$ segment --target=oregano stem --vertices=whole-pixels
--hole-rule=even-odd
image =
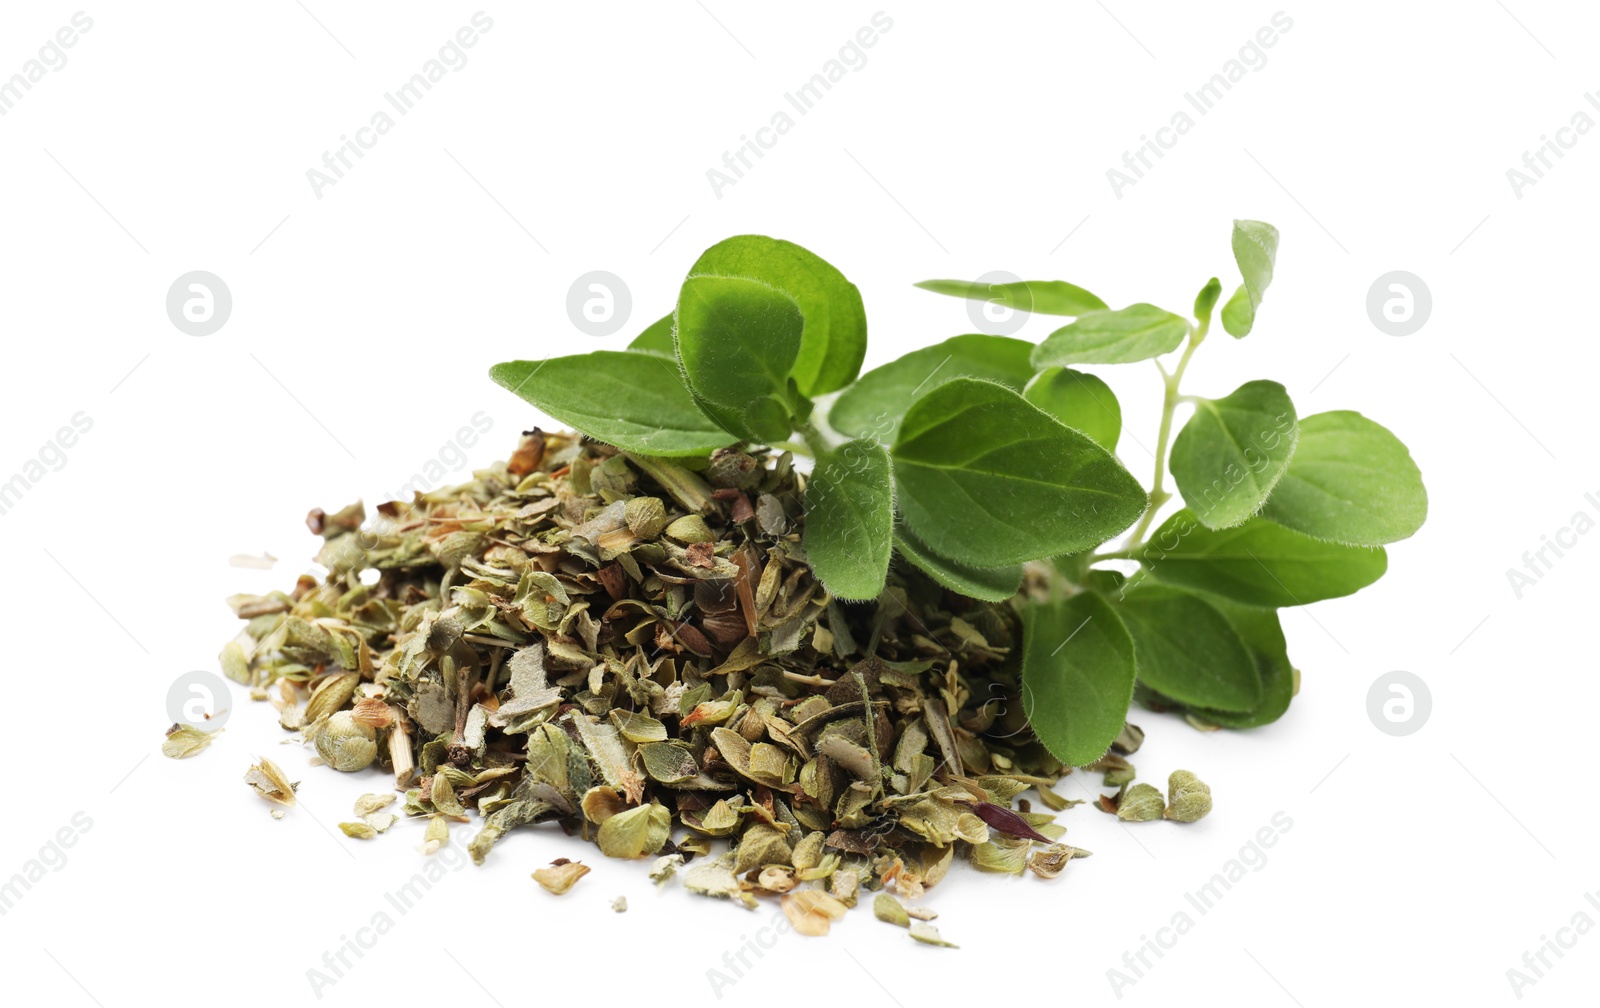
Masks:
[[[814,458],[812,447],[804,439],[775,442],[768,447],[780,449],[807,458]]]
[[[1191,327],[1187,344],[1176,366],[1170,374],[1158,364],[1165,386],[1162,415],[1158,434],[1155,465],[1149,505],[1135,527],[1127,544],[1120,553],[1133,554],[1144,544],[1146,535],[1157,513],[1172,496],[1164,487],[1167,468],[1167,459],[1175,410],[1179,402],[1189,398],[1180,395],[1180,383],[1193,354],[1206,336],[1211,321],[1207,318],[1200,321],[1197,327]]]
[[[796,444],[802,448],[797,453],[814,458],[830,447],[827,439],[817,427],[809,419],[798,424],[795,431],[796,439],[778,446],[791,450],[796,450]]]

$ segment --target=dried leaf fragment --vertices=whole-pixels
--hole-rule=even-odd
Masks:
[[[667,842],[671,825],[671,812],[662,805],[653,802],[611,816],[601,823],[596,842],[605,856],[626,859],[635,859],[657,852]]]
[[[717,858],[697,860],[684,872],[683,885],[691,892],[715,898],[730,898],[739,900],[747,909],[754,909],[757,904],[755,897],[743,891],[733,871],[734,860],[732,853],[725,853]]]
[[[943,939],[935,926],[919,921],[910,925],[909,929],[910,937],[919,942],[930,945],[949,948],[958,948],[960,947]]]
[[[591,869],[579,862],[558,859],[549,866],[534,871],[531,877],[547,891],[555,895],[562,895],[569,891],[580,878],[589,873]]]
[[[782,900],[782,909],[797,933],[809,936],[824,936],[828,934],[832,922],[844,916],[849,909],[842,901],[820,890],[808,889],[786,894]]]
[[[359,797],[354,804],[353,810],[356,815],[364,818],[385,808],[397,801],[397,795],[391,794],[366,793]]]
[[[448,843],[449,839],[449,823],[443,816],[436,816],[430,818],[424,837],[424,843],[419,846],[419,852],[425,855],[432,855]]]
[[[674,853],[660,857],[653,862],[647,876],[659,886],[663,888],[685,861],[682,854]]]
[[[279,805],[292,807],[295,803],[295,793],[298,783],[290,783],[279,767],[268,758],[260,758],[258,763],[251,765],[244,777],[245,782],[254,789],[262,798]]]
[[[905,906],[892,895],[886,892],[881,892],[876,895],[873,905],[874,914],[877,919],[900,927],[909,927],[910,917]]]
[[[958,804],[973,810],[977,816],[990,826],[1009,835],[1049,843],[1050,839],[1040,833],[1021,816],[1011,810],[989,802],[980,802],[976,803],[960,802]]]
[[[1150,821],[1162,818],[1165,811],[1165,802],[1160,791],[1150,784],[1135,784],[1121,795],[1116,811],[1118,818],[1127,822],[1139,822]]]
[[[1190,823],[1202,818],[1210,812],[1212,807],[1211,788],[1190,771],[1176,770],[1169,777],[1169,804],[1165,814],[1166,818],[1183,823]]]
[[[188,725],[174,724],[167,732],[161,748],[163,755],[173,759],[183,759],[191,757],[206,749],[224,729],[220,728],[213,732],[204,731]]]

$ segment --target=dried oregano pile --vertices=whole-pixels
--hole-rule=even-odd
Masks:
[[[1054,815],[1073,804],[1050,789],[1067,769],[1028,732],[1019,699],[1018,618],[1012,605],[980,602],[944,589],[913,568],[896,569],[878,602],[843,604],[823,591],[801,552],[803,483],[789,453],[718,451],[698,470],[563,434],[526,433],[509,461],[475,473],[472,482],[380,506],[370,522],[360,506],[309,515],[326,580],[302,576],[292,592],[230,599],[247,628],[222,654],[225,672],[279,709],[282,727],[300,733],[326,764],[346,772],[382,766],[405,793],[403,815],[427,820],[432,850],[455,828],[474,830],[469,852],[480,864],[508,829],[552,821],[616,858],[655,858],[651,875],[663,879],[689,861],[681,879],[690,890],[755,906],[757,895],[780,895],[798,931],[820,933],[867,889],[914,899],[945,875],[957,854],[983,870],[1054,878],[1082,850],[1065,845]],[[1101,802],[1127,819],[1199,818],[1211,805],[1203,784],[1174,775],[1172,808],[1114,753],[1095,767],[1124,791]],[[877,914],[937,943],[924,912],[880,892]],[[395,821],[380,796],[366,796],[345,833],[369,838]],[[265,798],[292,805],[294,786],[267,760],[247,778]],[[565,860],[533,874],[549,890],[563,892],[587,870]],[[1115,748],[1130,754],[1141,736],[1129,726]],[[1033,788],[1047,812],[1018,798]]]

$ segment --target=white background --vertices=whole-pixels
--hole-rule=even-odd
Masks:
[[[198,758],[176,763],[157,755],[173,679],[206,668],[236,628],[223,596],[290,585],[316,548],[300,516],[397,489],[481,410],[495,425],[471,459],[485,465],[540,418],[484,377],[491,362],[618,346],[663,312],[698,251],[732,233],[772,233],[816,250],[862,287],[873,331],[868,366],[973,327],[961,302],[913,290],[915,280],[998,271],[1078,282],[1118,305],[1145,299],[1182,311],[1211,274],[1233,285],[1229,220],[1263,218],[1283,231],[1277,277],[1249,340],[1213,336],[1190,368],[1189,391],[1218,396],[1257,376],[1284,381],[1304,413],[1357,408],[1400,434],[1424,469],[1433,508],[1421,534],[1391,548],[1390,574],[1361,595],[1284,615],[1303,689],[1285,719],[1258,732],[1199,734],[1174,717],[1142,713],[1145,780],[1187,766],[1213,784],[1217,810],[1201,824],[1125,826],[1084,806],[1065,814],[1069,841],[1097,852],[1052,883],[956,872],[927,899],[960,952],[917,946],[861,908],[823,940],[784,936],[725,996],[811,998],[836,985],[869,1004],[1053,998],[1116,1003],[1107,971],[1185,908],[1195,926],[1121,996],[1122,1002],[1330,1006],[1379,993],[1378,1003],[1502,1004],[1517,1000],[1505,971],[1593,905],[1595,588],[1600,536],[1588,535],[1518,600],[1505,574],[1600,495],[1592,441],[1594,238],[1600,135],[1587,134],[1519,199],[1505,172],[1589,104],[1597,13],[1530,0],[1284,6],[1294,27],[1145,177],[1116,196],[1105,174],[1272,19],[1274,3],[824,4],[756,9],[726,1],[486,7],[493,30],[341,180],[317,197],[305,175],[468,22],[477,4],[253,4],[126,4],[86,9],[94,27],[0,119],[6,183],[0,207],[0,325],[5,351],[0,480],[10,478],[79,410],[94,426],[0,521],[7,769],[0,880],[23,868],[78,811],[92,820],[60,865],[0,917],[0,972],[10,1003],[313,1002],[307,971],[382,910],[395,922],[322,1002],[515,1003],[598,992],[677,1003],[716,999],[707,975],[771,917],[652,887],[643,874],[547,827],[513,834],[482,868],[451,872],[407,915],[383,898],[421,868],[414,823],[366,844],[329,831],[380,778],[312,769],[266,708],[235,692],[227,734]],[[705,175],[882,9],[894,22],[851,73],[719,199]],[[582,336],[565,313],[567,286],[595,268],[617,273],[632,288],[633,319],[612,338]],[[1421,276],[1434,298],[1427,325],[1401,339],[1378,332],[1364,306],[1373,279],[1396,268]],[[224,278],[235,307],[219,333],[193,338],[167,320],[166,288],[196,268]],[[1420,732],[1395,739],[1368,721],[1368,686],[1398,668],[1430,685],[1434,712]],[[1128,466],[1148,474],[1160,389],[1154,367],[1099,368],[1124,400]],[[0,13],[0,78],[19,71],[79,8],[46,1]],[[1293,820],[1265,862],[1203,917],[1184,901],[1281,810]],[[1569,1005],[1594,988],[1600,937],[1586,936],[1522,997]],[[276,823],[239,777],[264,752],[304,782],[301,806]],[[554,856],[582,857],[595,871],[559,901],[527,877]],[[231,554],[282,557],[268,572],[229,567]],[[1039,316],[1020,335],[1040,340],[1053,325]]]

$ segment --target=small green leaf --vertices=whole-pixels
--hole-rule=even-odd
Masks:
[[[1287,653],[1285,639],[1276,610],[1244,605],[1210,595],[1207,600],[1224,615],[1254,656],[1261,683],[1261,699],[1252,709],[1243,713],[1199,707],[1191,708],[1192,712],[1206,720],[1225,727],[1238,729],[1256,727],[1276,721],[1286,712],[1293,698],[1295,673]]]
[[[1258,517],[1234,528],[1218,531],[1207,529],[1186,509],[1167,519],[1136,557],[1148,566],[1153,576],[1162,581],[1220,595],[1246,604],[1274,607],[1296,606],[1350,594],[1376,581],[1386,570],[1387,559],[1384,550],[1347,546],[1320,540]]]
[[[1206,284],[1197,295],[1194,304],[1194,315],[1197,321],[1204,325],[1209,322],[1215,305],[1221,293],[1221,284],[1219,278],[1213,277]]]
[[[495,365],[490,372],[491,378],[554,418],[595,439],[640,454],[663,456],[704,455],[736,439],[702,412],[683,383],[675,363],[655,353],[632,351],[598,351],[587,354],[536,361],[512,361]]]
[[[875,599],[884,587],[891,556],[894,519],[891,460],[886,449],[871,439],[856,439],[821,454],[805,492],[806,521],[803,544],[808,559],[818,579],[830,594],[844,600]]]
[[[940,386],[917,400],[906,413],[893,453],[901,514],[910,530],[937,553],[973,567],[996,567],[1093,548],[1129,526],[1142,512],[1148,500],[1141,486],[1112,455],[1081,432],[1064,426],[1010,389],[991,382],[962,378]]]
[[[1020,391],[1035,371],[1028,359],[1034,344],[1014,338],[979,334],[961,335],[909,353],[866,374],[841,393],[828,412],[828,423],[834,430],[849,437],[874,436],[885,443],[893,443],[900,421],[914,399],[949,381],[964,377],[987,379]]]
[[[1223,308],[1222,319],[1225,330],[1236,338],[1242,338],[1251,331],[1257,310],[1272,279],[1279,238],[1278,230],[1272,225],[1257,221],[1235,220],[1232,235],[1232,248],[1244,282]]]
[[[1238,712],[1250,711],[1260,702],[1262,688],[1254,657],[1224,614],[1197,594],[1145,581],[1127,590],[1114,607],[1133,640],[1139,682],[1181,703]]]
[[[1063,281],[1023,281],[1008,283],[990,283],[956,280],[927,280],[914,285],[919,288],[946,295],[990,302],[1019,311],[1064,316],[1078,316],[1091,312],[1104,310],[1108,307],[1099,297],[1084,289]]]
[[[743,235],[729,238],[707,249],[690,269],[690,276],[709,275],[757,279],[788,294],[798,305],[805,320],[799,350],[791,368],[801,394],[815,396],[844,387],[857,377],[867,346],[867,322],[859,290],[833,266],[800,245],[760,235]]]
[[[1177,348],[1189,332],[1189,323],[1181,317],[1150,304],[1139,303],[1119,310],[1092,312],[1050,334],[1033,352],[1032,361],[1036,368],[1082,363],[1096,364],[1136,362],[1160,356]]]
[[[1034,376],[1023,390],[1024,398],[1069,427],[1082,431],[1109,451],[1115,451],[1121,429],[1121,408],[1116,396],[1105,382],[1093,375],[1065,368],[1047,368]]]
[[[1417,532],[1427,516],[1427,496],[1421,475],[1404,444],[1387,429],[1354,411],[1336,411],[1311,415],[1300,422],[1300,441],[1287,471],[1264,509],[1263,516],[1317,538],[1353,545],[1376,546],[1404,539]]]
[[[981,568],[965,565],[941,556],[922,543],[903,525],[895,531],[895,546],[903,558],[922,571],[939,585],[963,595],[988,602],[1005,602],[1020,589],[1023,571],[1020,565],[991,568]]]
[[[799,351],[804,320],[793,297],[756,279],[691,275],[682,285],[676,314],[675,347],[690,389],[702,410],[737,437],[766,441],[782,440],[792,432],[791,415],[803,411],[803,403],[792,393],[790,373]]]
[[[1024,616],[1023,691],[1025,710],[1034,733],[1056,758],[1069,765],[1082,766],[1099,759],[1122,731],[1132,696],[1136,670],[1134,643],[1115,610],[1098,594],[1086,592],[1049,602],[1030,604]]]
[[[671,357],[675,354],[673,335],[674,315],[668,314],[649,326],[628,344],[627,349],[636,351],[656,353]]]
[[[1296,449],[1296,410],[1282,384],[1260,380],[1246,383],[1222,399],[1197,401],[1194,413],[1174,441],[1170,459],[1171,471],[1188,507],[1203,524],[1213,529],[1237,526],[1258,512],[1285,472]]]

